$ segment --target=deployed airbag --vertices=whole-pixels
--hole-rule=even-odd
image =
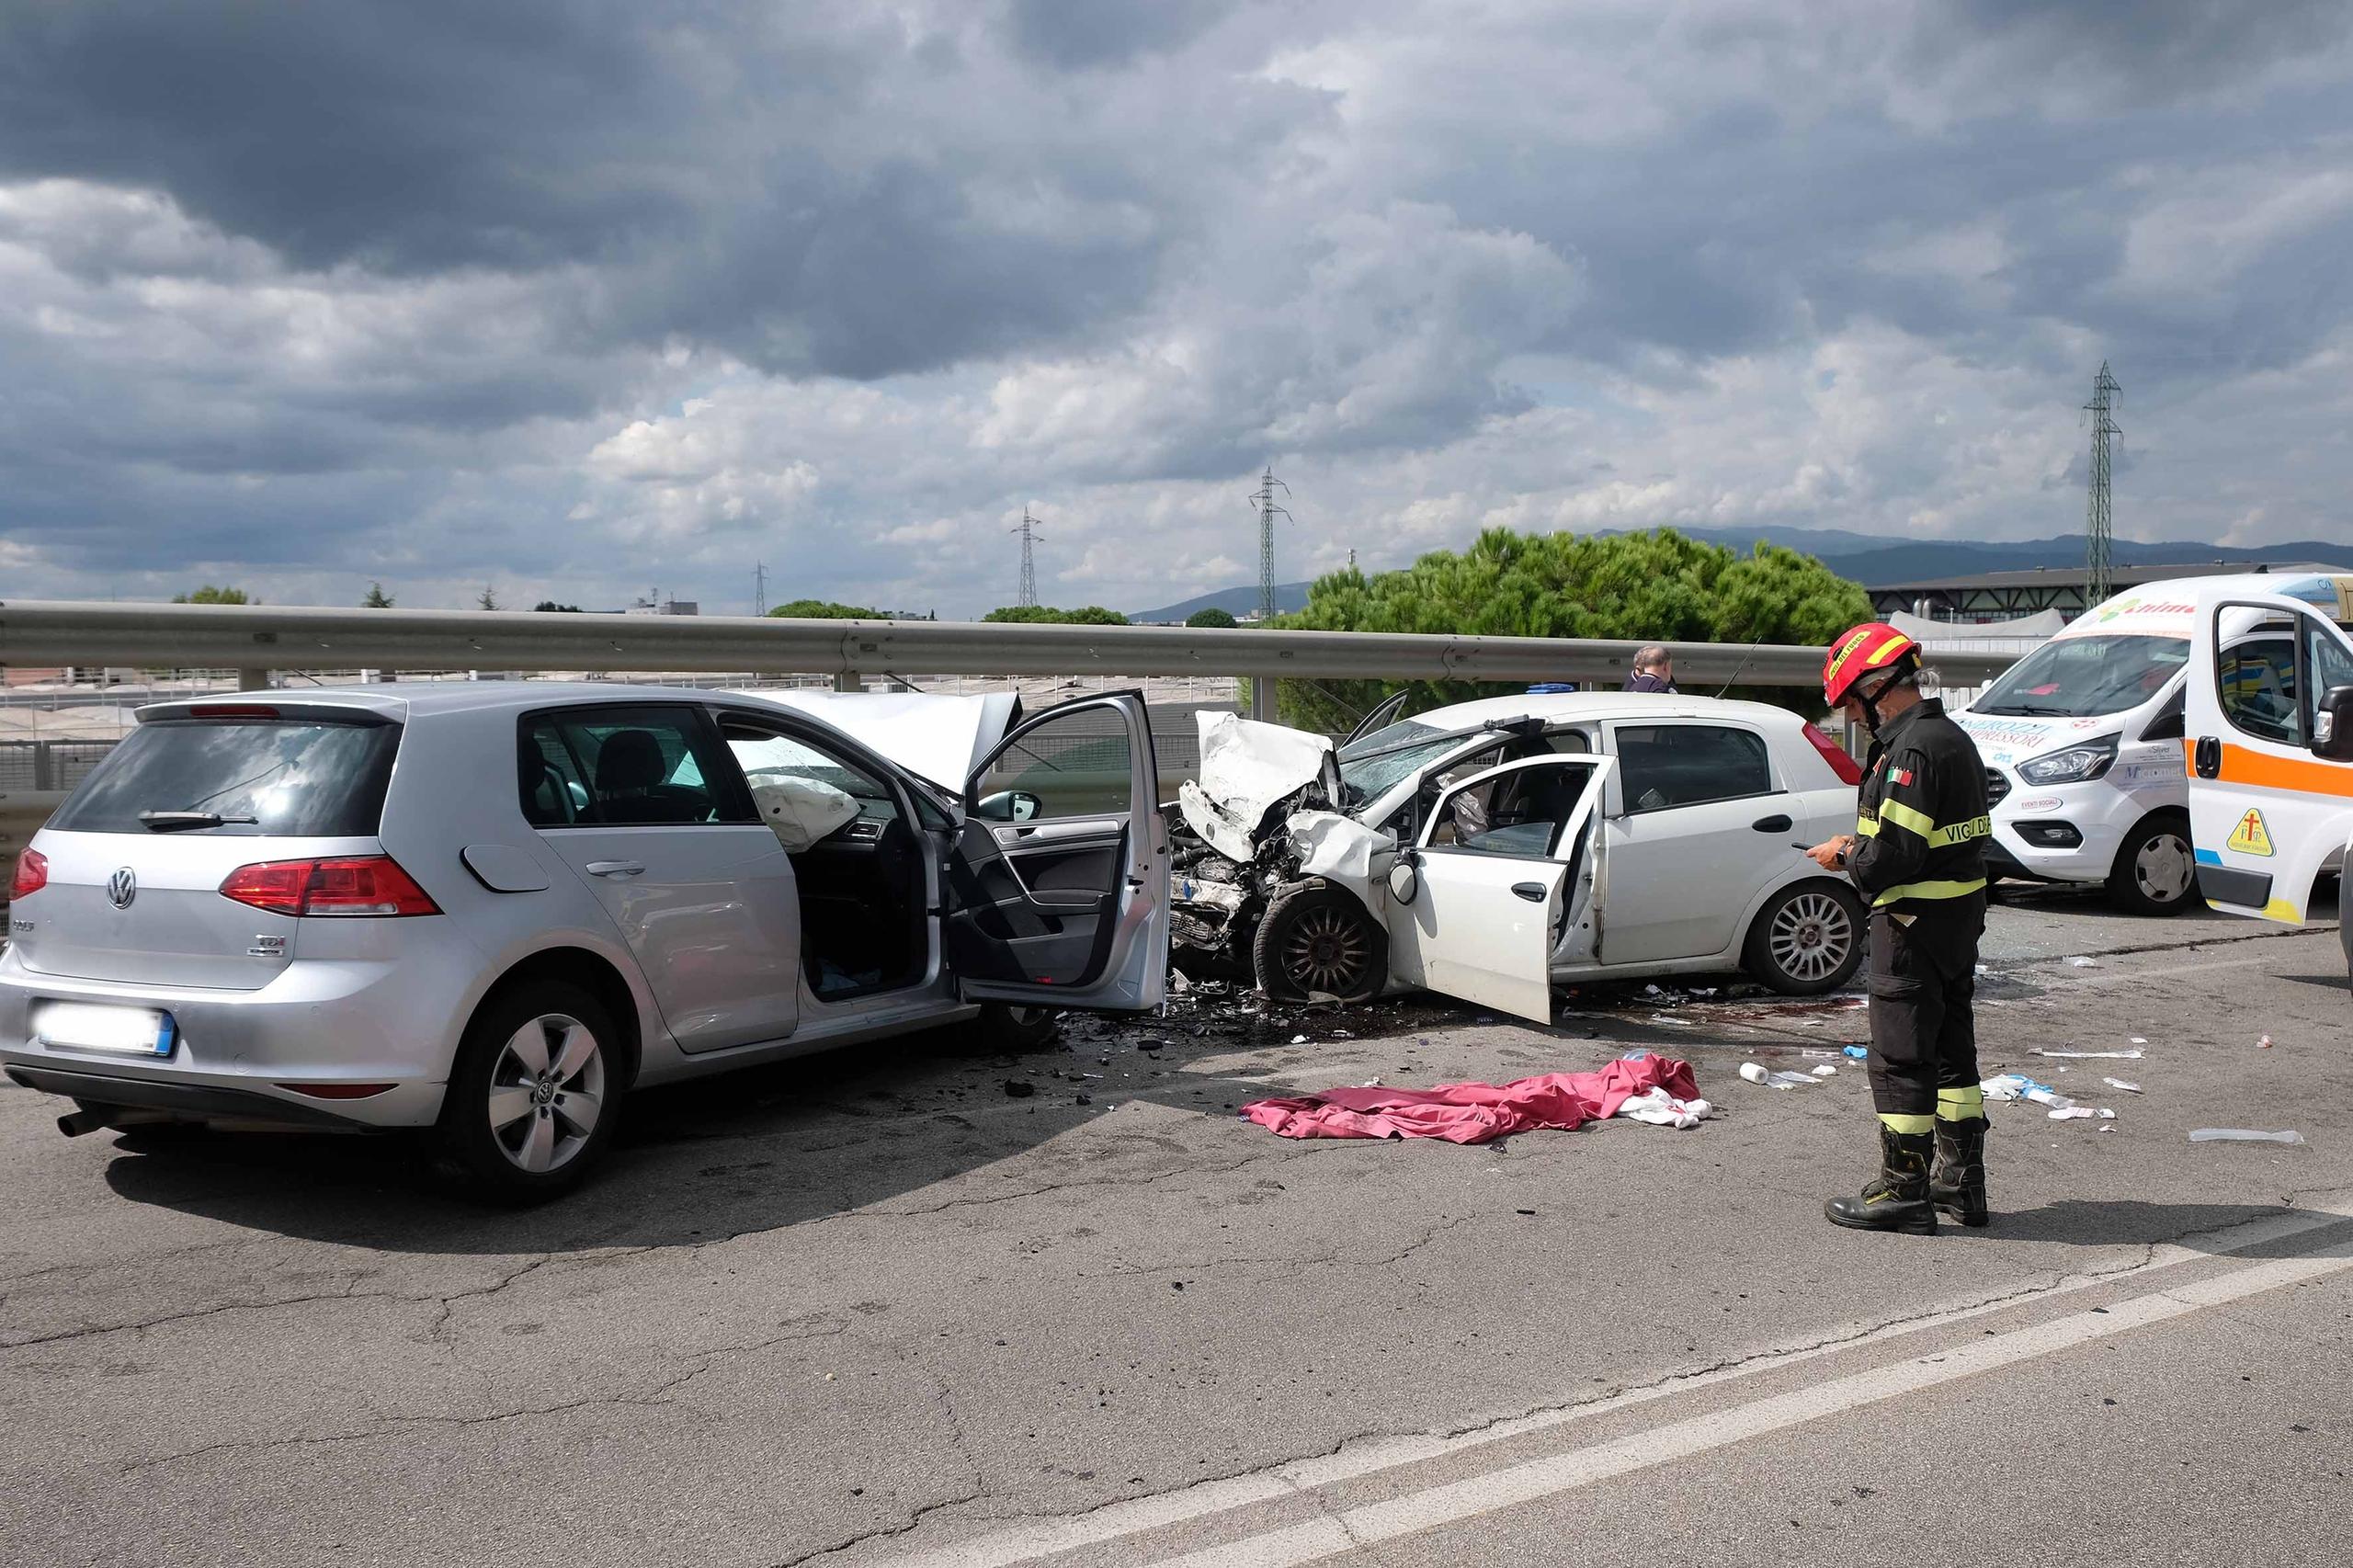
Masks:
[[[845,791],[811,778],[786,778],[753,786],[753,794],[762,817],[785,850],[794,853],[804,851],[859,815],[857,801]]]

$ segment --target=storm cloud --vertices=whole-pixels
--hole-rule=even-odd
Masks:
[[[1011,597],[1009,519],[1034,509],[1046,597],[1135,608],[1250,578],[1253,528],[1241,496],[1268,460],[1294,487],[1283,575],[1461,543],[1480,527],[1823,526],[1904,537],[2040,535],[2080,525],[2076,406],[2104,358],[2127,385],[2124,532],[2238,542],[2342,535],[2353,307],[2341,261],[2353,236],[2353,43],[2342,5],[1839,5],[963,2],[763,7],[674,0],[274,6],[49,2],[0,18],[0,562],[14,596],[155,595],[226,576],[281,601],[351,602],[375,578],[409,604],[457,603],[490,581],[508,598],[617,604],[651,585],[740,610],[762,560],[780,597],[810,594],[962,615]]]

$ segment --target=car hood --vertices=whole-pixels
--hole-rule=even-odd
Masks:
[[[1178,806],[1188,826],[1222,854],[1239,862],[1252,859],[1268,809],[1323,778],[1328,801],[1337,794],[1336,767],[1329,737],[1243,718],[1232,712],[1198,711],[1201,776],[1180,786]]]
[[[1018,695],[1011,693],[958,696],[920,693],[849,693],[806,689],[767,689],[742,694],[800,710],[847,733],[890,761],[949,791],[961,793],[974,770],[1019,717]]]
[[[1963,711],[1951,716],[1975,744],[1982,759],[1990,766],[2006,767],[2076,740],[2104,727],[2114,729],[2121,719],[2120,714],[2086,718],[2048,717],[1995,714],[1979,715]]]

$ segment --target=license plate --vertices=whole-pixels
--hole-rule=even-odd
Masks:
[[[111,1005],[48,1001],[36,1004],[31,1016],[32,1034],[44,1044],[128,1054],[164,1057],[171,1055],[177,1037],[175,1022],[168,1011]]]

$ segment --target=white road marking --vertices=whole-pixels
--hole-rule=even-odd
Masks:
[[[1924,1358],[1886,1366],[1726,1411],[1708,1413],[1616,1440],[1524,1463],[1233,1542],[1157,1561],[1154,1568],[1291,1568],[1524,1504],[1783,1429],[2181,1317],[2253,1295],[2353,1268],[2353,1241],[2302,1257],[2253,1265],[2181,1288],[2128,1299],[2099,1312],[2080,1312]]]
[[[2109,1273],[2068,1277],[2035,1297],[1965,1304],[1831,1343],[1759,1356],[1738,1365],[1673,1380],[1592,1402],[1498,1423],[1464,1436],[1418,1435],[1353,1445],[1339,1452],[1106,1506],[1070,1517],[1035,1522],[971,1541],[884,1560],[880,1568],[1005,1568],[1300,1494],[1316,1488],[1473,1449],[1721,1383],[1760,1376],[1795,1364],[1927,1333],[1987,1315],[2200,1260],[2236,1253],[2353,1218],[2353,1201],[2282,1212],[2214,1233],[2205,1247],[2161,1244],[2142,1262]]]

